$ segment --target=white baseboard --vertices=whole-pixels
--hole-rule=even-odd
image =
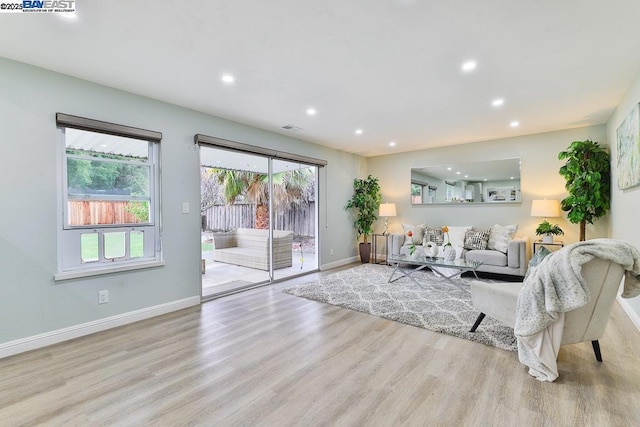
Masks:
[[[200,304],[201,300],[199,296],[194,296],[188,298],[154,306],[101,319],[77,325],[0,344],[0,359],[6,357],[69,340],[101,331],[136,322],[142,320],[179,310]]]
[[[334,268],[340,267],[345,265],[360,261],[360,257],[359,256],[355,256],[353,257],[344,259],[321,265],[320,268],[321,271],[328,270]]]
[[[640,316],[630,305],[627,300],[618,295],[617,300],[623,309],[629,317],[639,331],[640,331]]]

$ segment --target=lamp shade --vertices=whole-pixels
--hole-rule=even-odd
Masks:
[[[531,217],[560,217],[560,205],[558,200],[549,200],[546,199],[542,200],[532,200]]]
[[[396,207],[395,203],[381,203],[379,207],[379,216],[382,217],[395,217],[396,215]]]

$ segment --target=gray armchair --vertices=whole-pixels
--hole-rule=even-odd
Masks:
[[[558,377],[557,358],[561,345],[591,341],[597,360],[602,361],[598,339],[602,337],[624,274],[623,298],[631,298],[640,295],[640,251],[626,241],[610,239],[593,239],[572,244],[545,257],[543,252],[533,258],[525,280],[522,284],[502,284],[475,282],[471,284],[472,303],[481,313],[471,329],[473,333],[487,314],[512,327],[517,338],[519,361],[529,367],[529,374],[541,381],[553,381]]]
[[[602,337],[617,293],[625,270],[620,264],[598,258],[594,258],[582,266],[582,274],[591,297],[586,305],[565,314],[561,345],[591,341],[596,359],[601,363],[602,359],[598,340]],[[475,332],[486,314],[510,327],[515,327],[517,298],[523,283],[494,283],[472,282],[471,289],[473,306],[481,312],[470,332]]]

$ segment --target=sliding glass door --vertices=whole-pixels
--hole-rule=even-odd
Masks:
[[[272,208],[273,230],[274,279],[278,280],[319,269],[316,246],[317,226],[317,167],[281,160],[273,160],[272,164],[273,174],[273,187]],[[289,247],[289,235],[292,239]]]
[[[202,296],[207,298],[317,270],[318,264],[316,245],[318,209],[316,201],[318,168],[313,166],[207,145],[200,145],[201,196]]]
[[[237,290],[270,281],[269,260],[270,254],[269,235],[264,218],[268,213],[268,159],[263,157],[206,147],[200,147],[201,177],[201,237],[203,278],[202,283],[202,293],[205,298],[213,295]]]

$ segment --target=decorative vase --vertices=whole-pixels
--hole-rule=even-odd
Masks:
[[[554,236],[551,234],[545,234],[542,239],[542,243],[548,244],[552,244],[554,239]]]
[[[443,251],[444,259],[448,261],[453,261],[456,257],[456,250],[450,245],[444,247]]]
[[[425,256],[430,257],[436,257],[438,253],[439,249],[437,245],[433,242],[427,242],[424,246],[424,248]]]

